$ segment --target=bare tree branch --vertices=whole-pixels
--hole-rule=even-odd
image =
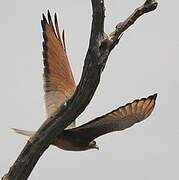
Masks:
[[[112,50],[116,44],[117,45],[120,39],[121,34],[133,24],[134,24],[137,19],[144,14],[148,12],[152,11],[156,9],[158,4],[155,0],[146,0],[146,1],[143,5],[139,7],[124,21],[117,24],[116,27],[115,31],[110,34],[109,37],[111,41],[110,47],[111,47]]]
[[[17,159],[6,175],[1,179],[8,180],[26,180],[29,176],[35,166],[37,162],[44,152],[54,140],[67,126],[83,112],[89,103],[93,96],[100,81],[101,72],[102,72],[104,68],[109,55],[111,51],[119,41],[119,38],[122,32],[123,32],[130,26],[143,14],[152,11],[157,8],[157,3],[153,0],[148,0],[140,7],[135,10],[133,14],[123,22],[118,24],[115,31],[109,35],[109,37],[105,35],[104,30],[104,19],[105,15],[104,0],[91,0],[92,4],[93,14],[91,33],[89,48],[86,55],[82,74],[81,79],[73,96],[61,109],[62,109],[56,116],[52,118],[53,120],[50,119],[43,124],[39,129],[33,138],[30,139],[27,143]]]
[[[105,14],[104,1],[102,0],[100,2],[98,1],[94,1],[92,0],[93,17],[92,27],[91,30],[91,34],[90,43],[94,43],[92,42],[94,41],[98,42],[100,37],[103,36],[104,30],[104,20]]]

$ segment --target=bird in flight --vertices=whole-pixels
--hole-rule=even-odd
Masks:
[[[53,22],[49,10],[46,18],[44,14],[41,21],[43,33],[43,51],[44,73],[44,80],[45,100],[47,115],[47,119],[54,116],[55,114],[59,112],[61,106],[71,98],[75,91],[76,87],[71,68],[68,60],[66,47],[65,42],[64,30],[61,38],[58,24],[57,15],[54,15],[54,24]],[[59,148],[70,151],[81,151],[91,149],[99,149],[96,143],[95,139],[105,134],[115,131],[120,131],[130,127],[136,123],[140,122],[150,116],[154,108],[157,95],[158,94],[154,94],[145,98],[135,100],[132,102],[118,108],[102,116],[98,117],[91,121],[78,127],[75,126],[75,121],[66,128],[55,140],[52,144]],[[35,131],[29,131],[17,129],[13,128],[14,131],[20,134],[32,137],[35,133]]]

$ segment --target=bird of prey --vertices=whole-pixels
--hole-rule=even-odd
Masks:
[[[55,115],[59,111],[61,106],[72,96],[76,88],[75,82],[72,73],[69,62],[67,56],[67,52],[65,42],[64,30],[62,34],[62,40],[61,38],[56,13],[54,16],[54,24],[53,22],[49,10],[47,14],[48,18],[47,19],[43,13],[43,18],[41,22],[42,26],[43,34],[43,50],[44,72],[44,81],[45,99],[47,114],[47,119]],[[132,102],[118,108],[114,110],[83,125],[76,127],[74,122],[69,126],[57,137],[52,144],[64,150],[75,151],[81,151],[94,148],[99,149],[96,143],[95,139],[105,134],[115,131],[120,131],[130,127],[136,123],[140,122],[150,116],[154,108],[157,95],[157,93],[146,98],[138,99]],[[36,133],[33,131],[26,131],[13,128],[17,133],[32,137]]]

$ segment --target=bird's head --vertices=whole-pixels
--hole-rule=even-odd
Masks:
[[[94,140],[90,142],[88,146],[88,149],[95,149],[99,150],[99,148],[97,144],[96,145],[96,140],[95,142]]]

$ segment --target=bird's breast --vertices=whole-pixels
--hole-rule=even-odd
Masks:
[[[54,143],[52,144],[54,145],[61,149],[69,151],[83,151],[87,149],[87,145],[80,142],[80,141],[73,139],[70,138],[63,135],[63,132],[62,135],[61,135],[57,138],[56,139]]]

